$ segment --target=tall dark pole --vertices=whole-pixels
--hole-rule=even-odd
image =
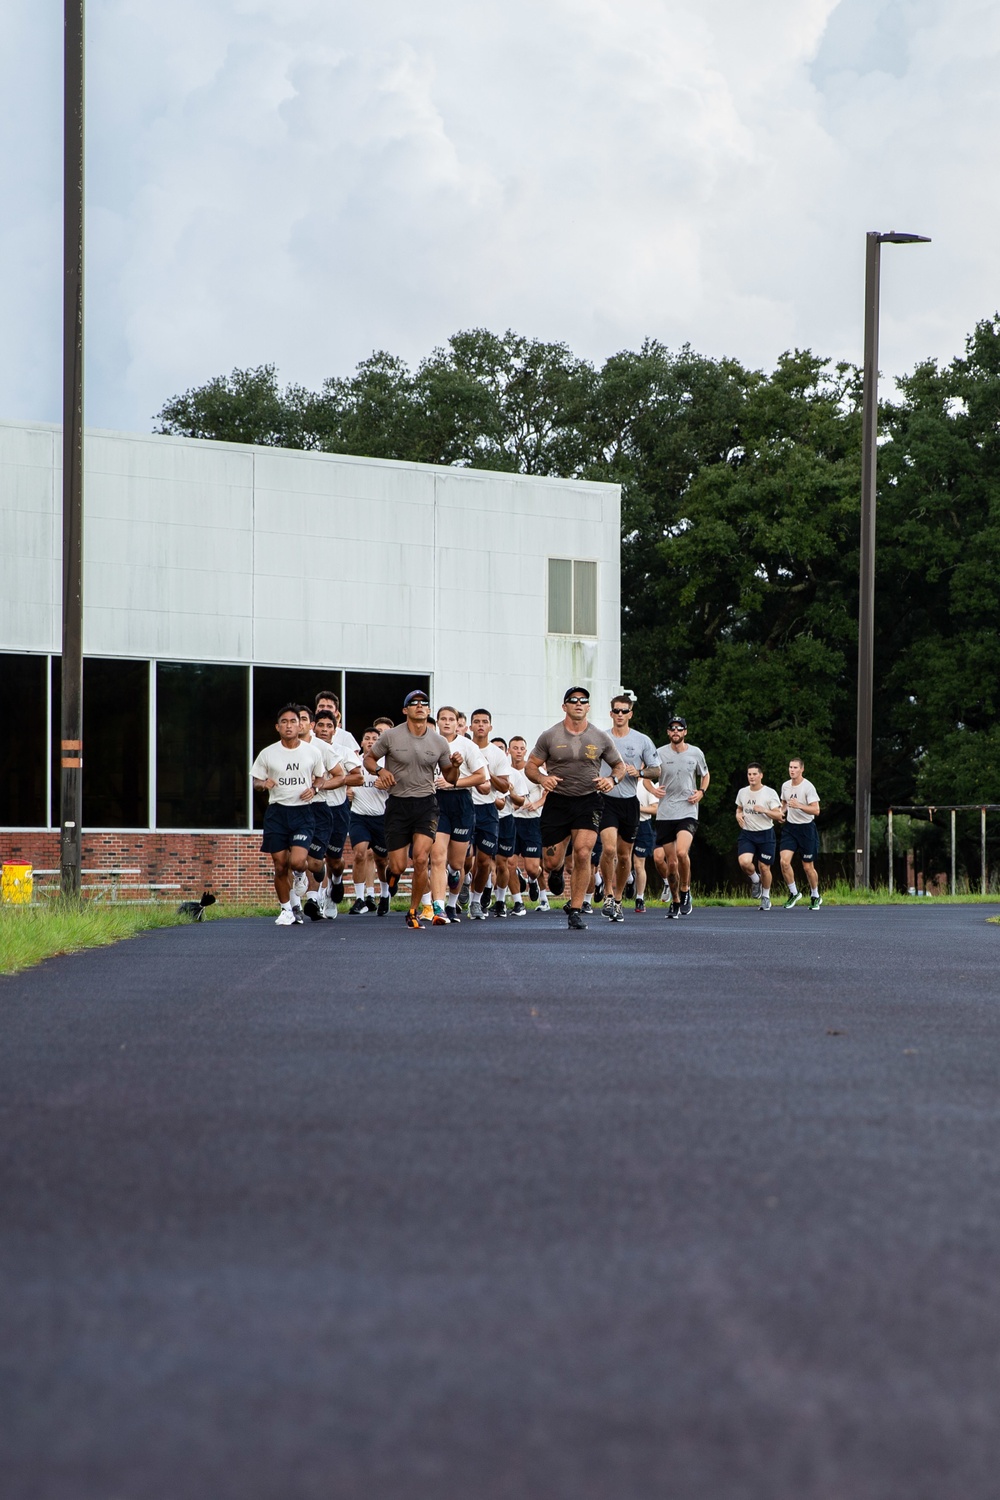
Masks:
[[[881,243],[927,243],[927,237],[893,231],[888,233],[868,232],[866,239],[866,256],[861,508],[860,535],[856,773],[855,888],[867,888],[870,884],[870,838],[872,771],[876,501],[880,255]]]
[[[61,887],[64,896],[75,897],[80,893],[82,782],[83,472],[83,245],[84,223],[84,0],[65,0],[64,81],[64,264],[63,315],[63,477],[60,846]]]

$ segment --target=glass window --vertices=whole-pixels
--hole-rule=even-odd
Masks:
[[[1,653],[0,661],[0,825],[8,827],[44,827],[46,823],[46,738],[47,731],[46,657]]]
[[[83,659],[83,824],[89,828],[132,829],[149,827],[149,725],[148,702],[149,662],[98,658]],[[59,825],[61,788],[60,759],[61,657],[52,656],[52,814],[54,827]]]
[[[247,769],[258,752],[277,739],[275,726],[280,710],[286,702],[304,703],[314,708],[316,697],[325,690],[331,691],[343,703],[343,674],[341,669],[256,666],[253,670],[253,739],[251,756]],[[253,797],[253,827],[261,827],[267,800],[267,793],[255,793]]]
[[[246,667],[160,662],[156,664],[156,725],[157,745],[156,820],[158,828],[219,829],[247,827],[250,751],[247,741],[248,671]]]
[[[573,565],[574,580],[573,587],[573,634],[578,635],[597,636],[597,563],[592,561],[575,561]]]
[[[573,587],[573,562],[568,559],[550,558],[548,564],[548,633],[571,634],[573,629],[572,591]]]
[[[346,726],[360,742],[363,733],[376,716],[389,716],[397,724],[403,721],[403,699],[410,690],[419,689],[430,694],[430,678],[428,674],[412,673],[384,673],[360,671],[347,671],[346,675]],[[459,705],[468,713],[474,705]]]

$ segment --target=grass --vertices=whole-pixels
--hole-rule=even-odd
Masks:
[[[183,921],[172,904],[72,902],[58,898],[37,906],[0,905],[0,974],[16,973],[51,956],[114,943],[148,929],[178,925]]]

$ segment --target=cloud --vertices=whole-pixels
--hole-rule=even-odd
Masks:
[[[562,340],[595,360],[650,335],[766,366],[793,343],[851,359],[860,354],[864,231],[898,226],[934,236],[932,247],[886,251],[883,276],[882,368],[898,373],[929,354],[949,358],[996,301],[992,164],[998,121],[999,18],[992,4],[953,0],[946,10],[930,0],[716,0],[482,0],[384,1],[364,8],[338,0],[178,0],[168,9],[130,0],[92,0],[88,44],[88,421],[142,431],[167,396],[234,366],[274,360],[284,377],[315,385],[381,346],[415,360],[460,327],[483,325]],[[12,0],[16,44],[0,65],[2,320],[8,356],[0,370],[0,415],[59,418],[59,26],[27,0]]]

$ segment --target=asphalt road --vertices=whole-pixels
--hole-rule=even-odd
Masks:
[[[0,1488],[6,1500],[822,1500],[991,1500],[1000,1492],[1000,1149],[1000,931],[983,907],[946,907],[775,911],[705,909],[673,924],[656,915],[570,934],[558,915],[409,933],[398,915],[279,930],[268,920],[211,922],[60,960],[0,983],[0,1382]]]

